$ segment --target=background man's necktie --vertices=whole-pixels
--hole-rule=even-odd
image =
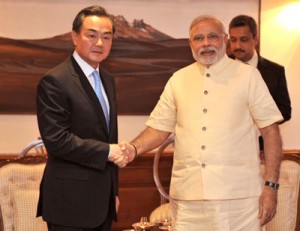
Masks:
[[[101,82],[100,77],[98,71],[95,70],[92,74],[95,82],[95,89],[94,89],[97,96],[99,100],[101,105],[106,119],[107,127],[109,127],[109,118],[108,111],[103,95],[101,91]]]

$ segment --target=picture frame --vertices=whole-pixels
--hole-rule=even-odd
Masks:
[[[116,83],[118,115],[148,115],[155,106],[166,83],[175,71],[194,62],[189,46],[188,35],[189,25],[194,18],[202,14],[212,14],[221,19],[226,26],[233,17],[239,14],[247,14],[253,16],[259,24],[260,18],[260,0],[246,0],[241,2],[237,0],[226,1],[218,0],[206,0],[202,1],[190,0],[161,1],[157,0],[130,0],[125,2],[120,0],[112,1],[106,0],[100,1],[86,1],[80,0],[72,1],[72,6],[68,0],[47,0],[24,2],[15,0],[7,2],[0,0],[2,6],[0,19],[10,19],[4,26],[0,41],[0,114],[35,114],[35,106],[36,86],[46,72],[60,63],[72,54],[73,48],[70,29],[73,19],[79,10],[89,5],[100,3],[115,18],[116,31],[110,56],[101,65],[115,76]],[[34,6],[35,14],[25,15],[26,9]],[[34,34],[37,29],[35,25],[42,28],[37,31],[42,34]],[[45,28],[52,28],[53,33]],[[15,9],[14,13],[9,9]],[[46,34],[42,33],[44,28]]]

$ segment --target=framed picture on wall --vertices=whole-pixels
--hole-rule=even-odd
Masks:
[[[0,18],[3,25],[0,35],[0,114],[35,114],[35,94],[37,83],[44,74],[72,54],[73,48],[71,37],[71,27],[73,19],[79,10],[92,4],[101,4],[114,17],[116,29],[111,54],[107,60],[103,63],[103,67],[115,75],[117,92],[118,110],[119,115],[148,115],[154,107],[167,81],[175,71],[194,62],[188,43],[188,31],[191,21],[196,17],[202,14],[211,14],[221,19],[226,27],[234,16],[241,14],[247,14],[255,18],[259,24],[260,0],[246,0],[242,1],[236,0],[227,1],[217,0],[167,0],[163,1],[157,0],[130,0],[126,1],[118,0],[111,1],[81,0],[70,1],[66,0],[51,0],[9,1],[1,0]]]

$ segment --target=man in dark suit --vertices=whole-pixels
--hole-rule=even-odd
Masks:
[[[71,57],[47,73],[41,80],[37,88],[37,113],[39,129],[48,153],[48,159],[41,184],[37,215],[42,217],[47,222],[49,230],[54,231],[97,231],[106,231],[111,230],[112,220],[116,220],[118,203],[118,168],[116,164],[123,165],[127,160],[117,144],[117,115],[115,85],[113,76],[99,65],[110,53],[114,28],[113,21],[104,8],[97,6],[91,6],[80,11],[73,21],[72,38],[75,50]],[[104,106],[96,96],[102,92]],[[97,78],[100,74],[101,81],[97,83]]]
[[[259,39],[257,32],[257,25],[255,21],[252,17],[245,15],[238,15],[232,19],[229,25],[230,44],[229,44],[231,56],[230,54],[229,56],[236,59],[254,66],[258,68],[272,96],[282,115],[284,119],[281,123],[290,120],[291,116],[291,103],[288,91],[287,84],[284,67],[278,64],[266,59],[262,57],[257,54],[256,49]],[[259,143],[260,141],[260,149],[263,150],[263,142],[260,136]]]

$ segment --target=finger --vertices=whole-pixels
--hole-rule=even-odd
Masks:
[[[125,156],[124,159],[124,167],[128,165],[127,164],[129,163],[129,160],[127,156]]]
[[[260,220],[260,225],[263,226],[267,223],[267,222],[266,218],[262,217]]]
[[[119,168],[123,168],[126,167],[127,164],[125,163],[121,163],[123,164],[119,165],[118,164]]]
[[[124,143],[120,143],[119,146],[122,151],[125,151],[126,149],[126,145]]]
[[[122,155],[118,155],[120,156],[115,157],[114,163],[118,165],[122,163],[124,159],[124,156]]]
[[[259,211],[258,218],[261,219],[262,217],[262,208],[263,207],[259,206]]]
[[[261,220],[261,225],[264,225],[271,221],[273,219],[274,215],[269,213],[265,212],[262,217]]]
[[[122,164],[123,168],[124,167],[128,164],[128,158],[129,157],[125,156],[124,157],[121,164]]]
[[[122,141],[119,145],[120,149],[123,151],[125,151],[128,147],[128,142],[124,141]]]
[[[118,165],[120,167],[125,167],[127,165],[128,161],[128,157],[124,155],[121,155],[114,163]]]
[[[109,158],[109,159],[114,162],[119,159],[119,155],[114,155]]]
[[[122,161],[124,162],[122,162],[118,165],[121,169],[122,168],[126,167],[127,163],[128,162]]]
[[[128,156],[124,155],[124,160],[127,164],[128,160]]]
[[[110,160],[114,162],[119,161],[120,161],[120,160],[122,156],[123,155],[115,155],[113,156],[112,157],[111,155]]]

